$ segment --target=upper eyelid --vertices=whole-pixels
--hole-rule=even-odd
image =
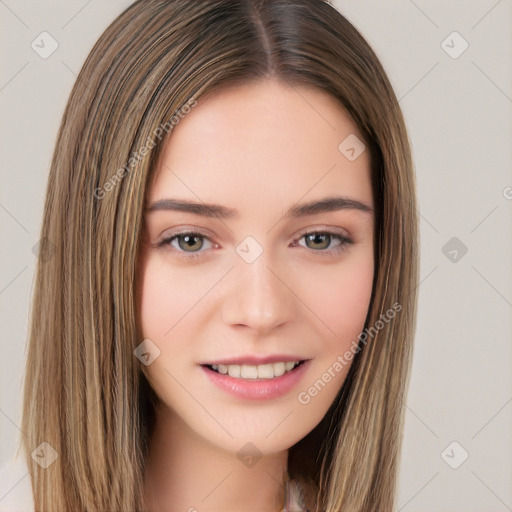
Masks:
[[[310,233],[321,233],[325,232],[345,237],[350,239],[351,236],[347,229],[338,227],[325,226],[323,227],[317,227],[305,228],[299,231],[294,237],[301,237]],[[185,227],[183,228],[178,228],[178,231],[173,231],[168,234],[158,236],[159,241],[166,240],[177,236],[189,234],[196,234],[211,240],[212,235],[202,228]]]
[[[207,228],[190,225],[184,225],[184,226],[166,229],[161,232],[162,233],[170,232],[172,234],[166,235],[159,234],[156,238],[165,238],[182,234],[192,233],[196,233],[206,237],[215,237],[216,235]],[[335,225],[323,224],[319,221],[320,226],[314,226],[300,229],[296,232],[302,235],[309,232],[318,232],[327,231],[336,234],[341,234],[350,238],[350,230],[345,227]],[[359,224],[356,224],[356,229],[359,229]],[[363,224],[361,228],[365,227]]]

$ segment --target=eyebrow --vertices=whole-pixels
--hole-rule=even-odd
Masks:
[[[156,201],[146,208],[146,212],[159,211],[164,210],[179,211],[208,217],[224,219],[239,219],[239,213],[236,209],[232,209],[221,205],[204,203],[199,203],[187,200],[182,200],[167,198]],[[285,218],[298,218],[317,214],[343,210],[355,210],[371,214],[373,210],[370,206],[357,200],[351,199],[344,197],[336,196],[334,197],[328,197],[321,200],[313,201],[292,206],[285,215]]]

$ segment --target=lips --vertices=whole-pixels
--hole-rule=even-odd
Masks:
[[[281,360],[273,363],[267,363],[260,365],[243,365],[233,364],[229,365],[217,364],[204,364],[200,366],[208,380],[221,390],[230,395],[243,400],[270,400],[286,395],[296,388],[310,365],[311,360],[297,360],[284,362],[282,357]],[[247,358],[233,359],[238,362],[247,361]],[[259,377],[260,368],[264,373]],[[218,372],[220,368],[227,373]],[[285,370],[288,363],[290,370]],[[277,364],[277,375],[274,369]]]

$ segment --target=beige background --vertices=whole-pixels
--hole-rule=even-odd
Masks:
[[[511,0],[431,1],[422,0],[338,1],[334,4],[354,23],[377,51],[395,88],[409,128],[415,158],[421,220],[421,278],[419,311],[411,386],[409,391],[397,512],[512,511],[512,360],[511,356],[512,322],[512,174],[512,57]],[[48,169],[58,126],[75,77],[94,41],[129,1],[67,0],[38,2],[33,0],[0,0],[0,45],[3,63],[0,73],[1,140],[0,235],[0,319],[2,327],[0,369],[0,464],[10,457],[20,434],[20,392],[24,361],[28,313],[35,258],[32,248],[37,245]],[[58,42],[58,49],[44,60],[30,46],[44,30]],[[466,41],[470,46],[458,57]],[[465,454],[469,457],[455,469]]]

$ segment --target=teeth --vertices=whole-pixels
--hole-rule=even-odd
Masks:
[[[258,378],[258,367],[256,366],[247,365],[243,365],[241,366],[240,375],[241,377],[247,379],[249,378],[252,379]]]
[[[228,365],[227,367],[229,376],[237,378],[241,377],[241,369],[240,365],[233,364],[235,365]]]
[[[273,364],[274,374],[276,376],[280,376],[284,374],[285,372],[285,363],[279,362],[280,363],[275,363]]]
[[[258,378],[273,378],[274,376],[274,372],[273,365],[271,364],[262,364],[264,365],[259,365],[255,367],[257,370],[257,374]]]
[[[236,365],[238,364],[228,365],[221,364],[215,365],[211,365],[211,368],[219,373],[226,375],[227,373],[230,377],[246,379],[269,379],[280,376],[294,369],[299,364],[299,360],[295,362],[279,362],[270,364],[254,365]]]

